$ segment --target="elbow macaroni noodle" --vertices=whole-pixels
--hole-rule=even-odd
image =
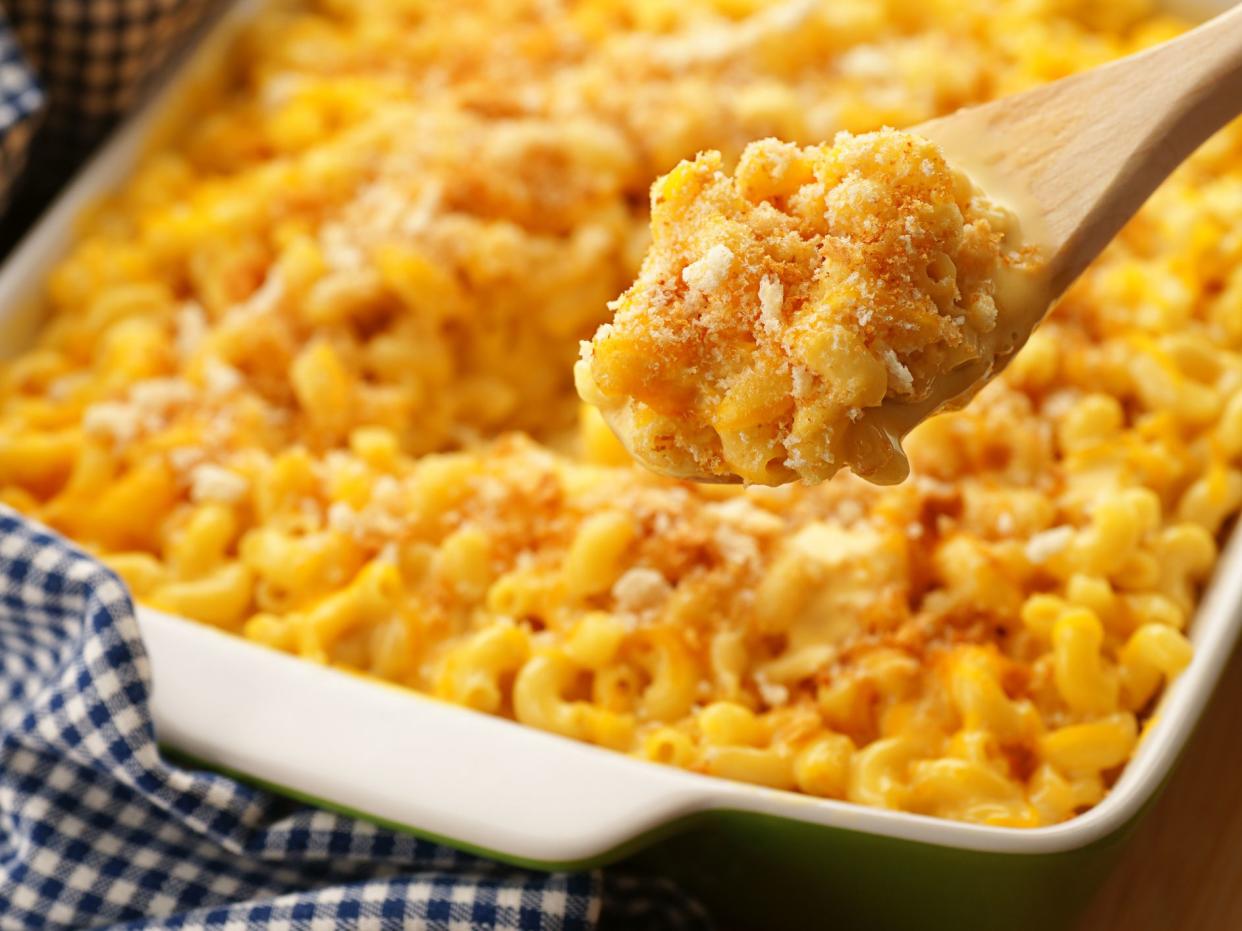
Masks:
[[[284,651],[660,763],[816,796],[998,825],[1059,823],[1101,800],[1132,753],[1163,687],[1193,660],[1185,629],[1242,493],[1242,135],[1227,129],[1182,168],[1076,285],[1004,373],[964,410],[931,419],[907,438],[912,478],[882,489],[843,474],[820,486],[743,489],[676,482],[636,469],[594,410],[578,408],[570,376],[578,342],[601,322],[646,248],[646,187],[680,159],[713,148],[730,164],[748,141],[773,134],[801,143],[919,120],[1123,54],[1182,28],[1136,2],[844,4],[825,0],[580,0],[562,5],[486,0],[449,4],[292,0],[269,6],[239,42],[226,73],[187,102],[181,132],[153,148],[127,186],[85,219],[80,238],[47,279],[47,324],[33,347],[0,368],[0,500],[65,532],[109,561],[141,601]]]

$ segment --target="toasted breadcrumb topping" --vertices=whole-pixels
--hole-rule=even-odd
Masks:
[[[583,397],[599,405],[636,458],[655,469],[678,475],[739,476],[748,483],[776,484],[796,478],[819,483],[847,465],[864,476],[891,475],[900,449],[879,431],[869,415],[884,403],[925,401],[942,375],[992,352],[986,336],[997,326],[996,274],[1023,257],[1004,248],[1006,214],[943,157],[937,145],[916,135],[887,129],[860,135],[841,132],[830,145],[804,147],[769,139],[748,145],[730,176],[718,152],[703,153],[658,180],[652,190],[652,244],[637,280],[616,303],[613,321],[598,331],[577,372]]]

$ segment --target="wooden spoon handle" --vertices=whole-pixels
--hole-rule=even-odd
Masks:
[[[1063,88],[1083,110],[1076,121],[1083,138],[1064,153],[1060,167],[1067,172],[1065,157],[1082,160],[1080,169],[1091,182],[1062,192],[1062,201],[1047,217],[1050,232],[1060,247],[1054,259],[1052,283],[1056,292],[1067,286],[1107,244],[1169,174],[1212,134],[1242,112],[1242,8],[1241,4],[1179,38],[1081,76],[1077,86]],[[1056,176],[1047,181],[1056,189]]]
[[[1242,6],[1238,6],[1184,35],[1132,56],[1017,95],[923,124],[916,130],[941,143],[951,161],[968,170],[989,193],[1009,199],[1024,221],[1023,238],[1043,246],[1049,258],[1048,279],[1052,297],[1062,292],[1116,234],[1156,188],[1201,142],[1242,111]],[[991,179],[1000,179],[1008,190],[989,188]]]

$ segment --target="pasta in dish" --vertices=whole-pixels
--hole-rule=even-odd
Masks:
[[[905,439],[911,477],[883,488],[844,473],[820,485],[706,486],[659,477],[633,464],[597,411],[577,401],[573,359],[635,275],[648,244],[648,186],[682,159],[713,149],[731,172],[749,142],[775,135],[802,146],[924,119],[1127,53],[1183,28],[1140,3],[757,0],[476,0],[428,5],[400,0],[273,0],[120,191],[84,218],[79,239],[46,280],[46,324],[33,346],[0,368],[0,500],[66,533],[113,565],[141,602],[303,657],[664,764],[817,796],[996,825],[1031,826],[1062,821],[1100,801],[1133,751],[1162,687],[1192,660],[1184,630],[1242,494],[1242,136],[1233,126],[1181,169],[1067,295],[999,378],[963,410],[932,418]]]

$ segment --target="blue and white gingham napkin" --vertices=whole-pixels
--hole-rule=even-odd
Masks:
[[[546,874],[507,867],[350,818],[298,805],[214,773],[180,768],[161,757],[149,712],[150,671],[129,597],[116,575],[62,538],[0,505],[0,929],[71,928],[118,925],[128,928],[251,929],[389,928],[572,931],[600,928],[707,929],[711,924],[700,908],[665,881],[596,872]]]

